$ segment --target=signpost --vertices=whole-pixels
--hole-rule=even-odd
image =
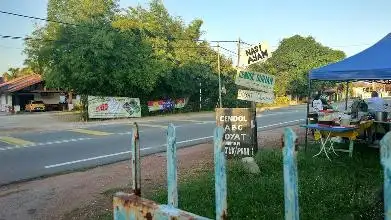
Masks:
[[[239,89],[238,91],[238,95],[237,99],[251,101],[253,102],[266,103],[270,104],[273,103],[274,99],[274,95],[273,93],[269,93],[258,91],[245,90]]]
[[[262,73],[251,72],[247,71],[239,71],[239,72],[235,80],[235,84],[248,88],[262,91],[266,92],[273,93],[274,86],[275,82],[275,77],[271,75]]]
[[[256,143],[256,139],[254,133],[256,134],[255,117],[255,112],[248,108],[216,108],[216,120],[217,126],[222,126],[224,129],[224,138],[223,136],[225,152],[228,158],[237,157],[251,157],[255,155],[258,148]]]

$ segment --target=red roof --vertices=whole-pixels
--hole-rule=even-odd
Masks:
[[[13,92],[18,91],[35,84],[42,82],[42,78],[40,75],[36,74],[31,74],[33,75],[28,75],[20,77],[17,78],[0,84],[0,91],[4,93],[5,92]]]

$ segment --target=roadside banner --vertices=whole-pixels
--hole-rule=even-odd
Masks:
[[[271,53],[269,49],[269,47],[267,43],[262,42],[255,45],[249,48],[240,51],[240,62],[238,66],[241,67],[245,67],[255,63],[262,62],[266,60],[270,57],[271,57]]]
[[[254,91],[238,89],[238,95],[237,99],[262,103],[272,104],[274,101],[274,94],[272,93],[268,93],[260,91]]]
[[[255,121],[255,112],[249,108],[216,108],[216,122],[217,126],[222,126],[224,129],[224,138],[223,136],[225,152],[228,158],[239,157],[251,157],[255,155],[257,151],[256,141],[254,137],[256,132]]]
[[[181,98],[176,100],[175,101],[170,99],[166,100],[160,100],[152,101],[148,101],[148,106],[149,112],[163,110],[168,110],[176,108],[184,108],[187,102],[185,98]]]
[[[140,102],[139,98],[119,97],[108,97],[88,96],[88,112],[89,118],[122,118],[137,117],[141,117],[141,109]]]
[[[274,93],[273,92],[275,81],[275,77],[272,75],[261,73],[252,72],[239,70],[237,76],[235,80],[235,84],[241,86],[248,88],[266,92],[270,93]]]

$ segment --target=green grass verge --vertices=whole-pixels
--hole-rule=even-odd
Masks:
[[[379,162],[379,150],[366,148],[358,148],[353,158],[349,158],[346,154],[333,158],[332,163],[324,157],[312,157],[314,150],[305,153],[300,151],[298,155],[300,218],[306,219],[381,219],[383,207],[378,195],[382,182],[382,169]],[[230,219],[284,219],[283,175],[282,164],[282,155],[280,150],[262,150],[256,158],[261,170],[261,175],[245,174],[239,163],[230,162],[228,172],[228,212]],[[181,209],[214,219],[214,174],[211,172],[195,180],[180,185],[179,192],[179,205]],[[152,199],[160,203],[166,203],[166,192],[162,191],[154,195]]]
[[[310,149],[306,153],[302,151],[298,153],[300,219],[320,219],[382,219],[383,205],[380,195],[383,178],[383,172],[379,160],[379,150],[362,146],[356,146],[353,158],[349,158],[346,153],[333,157],[331,162],[323,156],[312,158],[317,149]],[[228,165],[228,213],[230,219],[284,219],[283,171],[281,150],[261,150],[256,158],[262,172],[258,175],[244,173],[240,163],[231,160]],[[214,174],[212,170],[199,176],[195,179],[188,180],[179,185],[179,208],[200,215],[214,219],[215,202],[214,195]],[[153,194],[148,198],[165,205],[167,201],[167,193],[165,189]],[[112,219],[112,212],[103,214],[100,219]]]

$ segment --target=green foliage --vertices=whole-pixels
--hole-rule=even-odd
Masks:
[[[199,90],[202,89],[202,110],[210,110],[216,107],[218,100],[217,52],[206,42],[194,41],[201,38],[203,20],[196,19],[187,24],[180,18],[171,16],[160,0],[151,0],[147,9],[140,6],[127,8],[119,14],[118,0],[48,0],[48,18],[77,25],[70,25],[50,22],[45,26],[36,28],[31,37],[26,43],[25,52],[27,56],[26,63],[33,71],[43,74],[48,86],[87,95],[118,96],[139,97],[142,103],[143,115],[148,115],[146,101],[170,98],[189,98],[188,107],[180,111],[192,111],[199,110]],[[306,91],[306,74],[310,69],[344,57],[343,52],[332,50],[319,44],[311,37],[304,38],[297,35],[283,40],[278,48],[267,62],[251,66],[253,70],[269,73],[277,76],[276,91],[278,97],[286,94],[303,95]],[[235,71],[232,66],[232,61],[221,55],[220,65],[223,85],[228,92],[222,96],[223,105],[227,107],[247,107],[249,102],[236,100],[237,88],[234,82]]]
[[[27,67],[22,67],[24,68],[9,68],[8,71],[3,73],[2,76],[4,77],[5,81],[7,81],[20,77],[28,75],[34,74],[34,72],[31,68]]]
[[[80,94],[111,96],[122,96],[139,97],[142,102],[143,115],[149,114],[147,110],[146,101],[164,99],[169,97],[173,99],[188,97],[189,101],[187,108],[180,111],[190,111],[199,110],[199,91],[201,87],[203,99],[202,104],[204,110],[214,109],[218,101],[217,52],[212,49],[208,43],[195,41],[201,37],[202,20],[196,19],[186,25],[180,18],[171,16],[161,2],[157,0],[151,0],[148,10],[140,6],[127,9],[118,14],[117,1],[105,0],[94,1],[90,0],[85,0],[78,4],[73,1],[50,0],[48,4],[48,17],[59,21],[78,24],[76,26],[54,23],[49,23],[46,27],[37,28],[32,35],[32,39],[26,42],[27,64],[43,74],[48,86],[57,87]],[[236,88],[231,77],[235,72],[232,68],[232,62],[221,55],[221,68],[223,84],[227,85],[228,92],[223,101],[225,105],[236,106]]]
[[[345,58],[344,52],[332,49],[324,46],[319,43],[312,37],[304,37],[297,35],[287,38],[286,38],[281,41],[278,48],[272,53],[272,57],[268,59],[265,63],[250,65],[251,70],[268,73],[277,76],[275,91],[277,95],[281,96],[289,94],[301,97],[306,96],[308,88],[307,76],[310,70]],[[313,87],[316,90],[329,87],[334,86],[334,83],[326,82],[316,82]]]

